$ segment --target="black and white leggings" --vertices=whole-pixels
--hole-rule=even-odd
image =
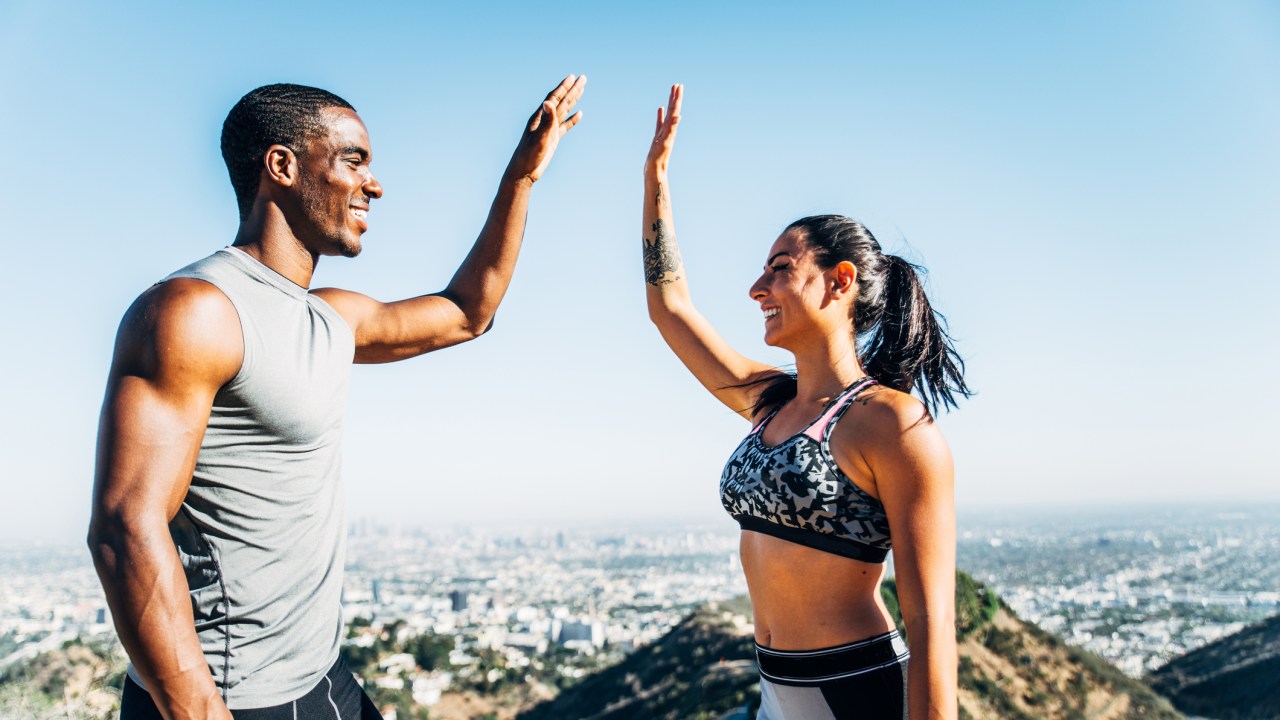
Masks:
[[[263,708],[232,710],[232,716],[237,720],[309,720],[313,719],[356,720],[383,720],[381,716],[340,657],[317,685],[305,695],[291,702]],[[149,693],[130,677],[126,677],[122,696],[120,720],[164,720]]]
[[[909,654],[904,642],[895,630],[883,635],[834,647],[807,651],[781,651],[755,645],[761,677],[761,703],[756,720],[905,720],[907,716],[907,673]]]

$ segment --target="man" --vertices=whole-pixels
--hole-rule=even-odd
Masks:
[[[296,85],[271,85],[252,91],[235,105],[223,126],[222,147],[242,218],[234,244],[150,287],[128,310],[120,326],[101,419],[89,543],[121,639],[132,661],[122,703],[122,718],[367,718],[379,715],[339,659],[345,528],[339,472],[339,443],[350,364],[396,361],[473,339],[487,331],[510,281],[521,242],[531,188],[547,167],[561,137],[581,119],[573,110],[586,79],[570,75],[554,89],[530,119],[504,175],[481,235],[444,291],[386,304],[347,290],[308,290],[319,256],[359,254],[370,202],[383,194],[370,169],[371,151],[365,127],[349,104],[327,91]]]

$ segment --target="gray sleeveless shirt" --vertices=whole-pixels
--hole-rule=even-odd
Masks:
[[[301,696],[317,684],[337,659],[342,628],[341,599],[345,544],[344,500],[340,476],[340,441],[349,374],[354,355],[354,337],[348,325],[331,306],[236,248],[226,248],[165,278],[196,278],[213,284],[229,298],[238,313],[245,345],[241,371],[216,394],[187,497],[169,527],[189,584],[197,632],[211,672],[229,708],[242,709],[282,704]]]

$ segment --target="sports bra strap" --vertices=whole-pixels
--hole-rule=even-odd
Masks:
[[[818,442],[824,442],[830,434],[830,430],[852,401],[866,388],[877,383],[875,379],[869,376],[864,376],[842,392],[817,419],[812,422],[802,433]],[[759,433],[789,401],[785,401],[778,404],[753,428],[748,437]]]
[[[809,437],[819,442],[826,443],[835,424],[861,392],[877,382],[873,377],[865,376],[846,389],[842,395],[813,423],[803,433]]]

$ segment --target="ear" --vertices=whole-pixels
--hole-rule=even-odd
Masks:
[[[277,184],[288,187],[293,185],[297,182],[299,174],[298,160],[293,150],[284,145],[276,144],[269,147],[264,156],[264,168],[266,178]]]
[[[833,294],[837,296],[851,292],[856,294],[857,286],[857,274],[856,267],[849,261],[841,261],[834,268],[832,284],[833,288]]]

